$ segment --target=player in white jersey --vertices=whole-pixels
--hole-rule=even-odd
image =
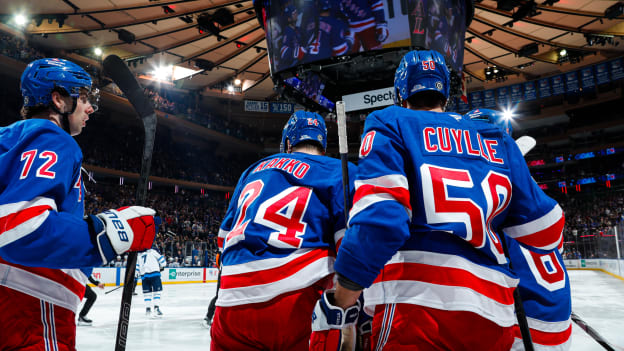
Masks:
[[[142,252],[137,258],[136,269],[141,278],[142,282],[144,300],[146,305],[146,314],[148,317],[152,316],[152,303],[153,305],[153,317],[162,317],[162,313],[159,307],[161,300],[162,283],[161,278],[161,272],[164,268],[166,264],[164,257],[155,249],[149,249]]]
[[[394,350],[509,350],[513,343],[516,320],[513,293],[519,281],[510,269],[501,244],[502,232],[525,245],[543,250],[553,250],[559,245],[564,222],[563,212],[557,203],[546,195],[532,179],[525,161],[514,140],[496,126],[474,123],[457,114],[443,112],[449,93],[449,73],[442,55],[434,51],[411,51],[404,56],[395,74],[395,106],[371,113],[365,123],[355,184],[356,189],[347,230],[334,266],[338,279],[336,293],[326,292],[316,305],[313,320],[313,332],[327,335],[357,319],[357,299],[364,287],[365,311],[373,316],[372,333],[377,349]]]
[[[23,97],[22,120],[0,130],[0,227],[0,350],[75,350],[75,316],[79,304],[85,292],[86,277],[78,268],[89,268],[105,264],[124,252],[150,248],[155,234],[154,210],[136,206],[109,211],[84,217],[84,188],[81,175],[82,152],[72,136],[78,135],[97,106],[91,78],[80,66],[62,59],[42,59],[31,62],[21,76],[21,89]]]

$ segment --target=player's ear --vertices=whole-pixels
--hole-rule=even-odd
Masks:
[[[52,91],[51,96],[52,104],[60,111],[64,111],[64,107],[66,104],[66,102],[63,96],[57,91]]]

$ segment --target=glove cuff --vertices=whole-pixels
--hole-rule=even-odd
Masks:
[[[108,263],[116,257],[116,253],[113,248],[105,230],[104,224],[101,219],[94,215],[89,215],[86,219],[88,226],[89,232],[99,251],[103,264]]]

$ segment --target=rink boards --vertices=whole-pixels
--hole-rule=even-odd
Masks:
[[[217,282],[218,269],[214,268],[166,268],[161,273],[161,277],[163,284],[208,283],[207,282]],[[564,263],[567,269],[577,269],[600,270],[624,281],[624,260],[610,259],[565,259]],[[112,286],[123,285],[125,273],[125,268],[118,268],[94,268],[93,275],[95,279],[105,283],[108,286]]]
[[[165,268],[161,273],[161,279],[163,284],[175,284],[198,283],[211,283],[217,281],[218,269],[214,268]],[[104,283],[108,286],[112,286],[123,285],[125,273],[125,268],[118,267],[112,268],[108,268],[98,267],[93,270],[93,277],[97,280]]]

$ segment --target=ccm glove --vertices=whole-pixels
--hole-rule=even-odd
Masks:
[[[385,41],[388,37],[389,33],[386,21],[381,23],[376,24],[376,31],[377,41],[381,43]]]
[[[103,262],[106,263],[113,259],[118,255],[128,251],[142,251],[151,248],[157,230],[157,226],[154,219],[155,211],[149,208],[138,206],[129,206],[105,211],[96,215],[91,215],[87,217],[90,232],[99,249]]]
[[[325,291],[322,296],[317,302],[313,311],[312,318],[312,332],[310,340],[310,350],[317,351],[340,350],[341,338],[342,329],[354,325],[357,321],[360,309],[360,301],[355,305],[343,310],[342,308],[333,305],[334,297],[334,291]]]

